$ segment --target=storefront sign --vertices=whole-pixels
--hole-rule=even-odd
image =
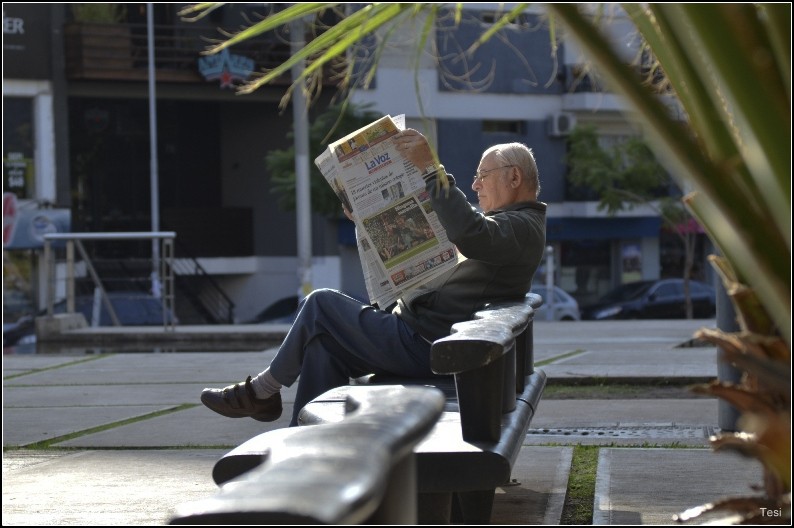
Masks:
[[[254,61],[246,57],[229,53],[228,49],[224,49],[220,53],[199,58],[198,65],[200,74],[208,81],[220,80],[220,88],[234,88],[235,83],[247,81],[254,69]]]
[[[51,4],[43,3],[3,3],[3,77],[17,79],[50,79],[51,36],[50,15]]]

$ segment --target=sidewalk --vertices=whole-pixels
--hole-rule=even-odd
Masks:
[[[282,392],[286,410],[280,420],[271,424],[222,418],[201,406],[197,397],[205,386],[224,386],[261,371],[276,351],[272,349],[243,349],[219,352],[153,352],[151,347],[139,353],[95,354],[72,348],[69,354],[3,355],[3,446],[3,474],[3,525],[165,525],[177,504],[206,497],[217,491],[210,474],[214,463],[227,451],[260,432],[287,425],[296,386]],[[600,445],[593,524],[672,524],[675,513],[725,496],[751,494],[750,486],[761,482],[761,468],[757,462],[711,451],[707,437],[718,430],[718,401],[705,398],[650,400],[556,400],[543,398],[514,471],[515,485],[498,490],[492,524],[559,524],[574,445]],[[565,378],[619,379],[636,382],[660,378],[699,381],[716,378],[716,348],[674,348],[691,337],[695,329],[715,324],[708,321],[652,321],[563,323],[538,321],[535,328],[535,357],[553,384]],[[226,332],[233,343],[239,327],[212,327],[214,333]],[[50,442],[49,450],[37,449],[36,442]],[[257,329],[248,327],[246,339]]]

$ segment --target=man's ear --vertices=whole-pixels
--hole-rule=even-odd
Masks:
[[[523,176],[520,169],[517,167],[511,167],[511,170],[509,174],[511,188],[518,189],[521,185],[523,180]]]

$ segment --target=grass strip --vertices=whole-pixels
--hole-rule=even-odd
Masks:
[[[8,380],[25,376],[51,370],[57,370],[66,367],[68,367],[83,363],[100,359],[114,355],[115,354],[108,354],[104,356],[94,356],[82,359],[73,360],[68,362],[41,368],[35,368],[18,373],[3,376],[3,380]]]
[[[26,445],[14,446],[4,446],[3,451],[9,451],[26,449],[29,450],[44,450],[52,448],[54,444],[80,437],[116,428],[122,426],[134,423],[196,407],[199,404],[181,404],[176,407],[110,423],[45,440]],[[64,450],[69,449],[62,446],[55,446],[54,449]]]
[[[560,522],[561,525],[592,525],[597,464],[598,460],[599,446],[590,446],[579,445],[574,446],[567,489]]]
[[[534,364],[539,367],[555,362],[559,360],[578,355],[587,351],[583,349],[577,349],[572,351],[562,354],[540,361],[536,361]]]
[[[638,383],[634,384],[622,383],[587,384],[577,384],[547,383],[542,396],[546,399],[578,399],[582,400],[591,399],[698,399],[712,396],[696,394],[687,386],[658,383]]]

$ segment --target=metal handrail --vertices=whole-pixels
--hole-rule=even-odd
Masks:
[[[174,259],[175,270],[175,276],[197,276],[207,288],[201,288],[198,301],[210,313],[215,322],[233,323],[235,304],[217,282],[204,268],[199,262],[196,256],[182,243],[176,242],[176,249],[187,258],[178,258]]]
[[[160,240],[162,245],[160,249],[160,262],[153,263],[153,274],[162,286],[162,288],[152,288],[161,300],[163,312],[163,326],[165,330],[174,330],[174,318],[168,314],[175,314],[173,263],[174,257],[173,244],[177,233],[170,232],[122,232],[88,233],[53,233],[44,235],[44,256],[47,269],[48,282],[47,295],[47,315],[52,316],[54,312],[55,286],[55,261],[51,243],[61,241],[66,242],[67,276],[66,292],[67,296],[67,310],[72,314],[75,310],[75,294],[74,249],[76,244],[85,262],[97,289],[100,293],[115,325],[119,324],[114,309],[82,243],[84,241],[109,240]]]

